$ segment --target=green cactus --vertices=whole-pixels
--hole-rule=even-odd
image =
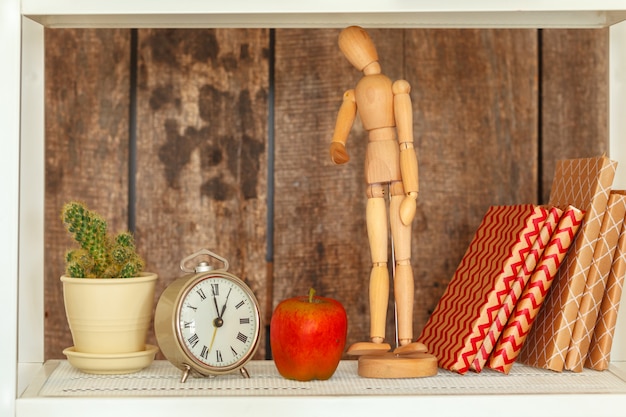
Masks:
[[[62,212],[62,220],[66,228],[80,246],[80,249],[74,249],[67,252],[66,257],[66,275],[78,278],[127,278],[137,276],[143,269],[145,261],[136,253],[134,239],[130,232],[122,232],[111,238],[107,231],[107,222],[98,214],[86,208],[83,203],[75,202],[70,202],[64,205]]]

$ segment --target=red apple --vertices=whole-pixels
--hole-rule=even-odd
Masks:
[[[347,314],[341,303],[333,299],[313,295],[315,290],[311,289],[309,296],[303,296],[286,299],[278,304],[272,316],[270,326],[270,342],[273,358],[278,371],[284,378],[302,381],[316,380],[327,380],[332,376],[337,368],[345,347],[347,332]]]

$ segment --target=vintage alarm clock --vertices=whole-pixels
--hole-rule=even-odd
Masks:
[[[196,374],[200,376],[215,376],[237,371],[244,377],[250,377],[244,366],[252,358],[258,347],[261,327],[259,304],[250,288],[239,278],[227,272],[229,264],[227,260],[203,248],[180,262],[180,269],[188,274],[176,280],[165,289],[158,300],[154,321],[155,333],[160,350],[169,361],[183,371],[181,382],[185,382],[190,374]],[[200,259],[207,256],[219,261],[224,267],[216,269],[206,261],[199,262],[191,269],[188,265],[196,258]]]

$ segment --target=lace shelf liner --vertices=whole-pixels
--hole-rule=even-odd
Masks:
[[[529,394],[563,394],[580,393],[589,394],[626,393],[626,379],[621,372],[584,370],[580,373],[565,372],[561,373],[516,364],[508,376],[488,369],[480,373],[469,373],[461,375],[440,369],[438,375],[432,377],[409,379],[368,379],[357,376],[357,361],[341,361],[336,372],[330,380],[303,382],[288,380],[279,375],[272,361],[252,361],[246,367],[251,377],[247,379],[242,378],[239,373],[211,378],[190,378],[184,383],[180,382],[181,372],[167,361],[157,361],[142,371],[125,375],[93,375],[79,372],[66,361],[50,361],[46,364],[49,374],[39,388],[32,395],[42,397],[107,397],[200,396],[364,396],[387,395],[468,395]]]

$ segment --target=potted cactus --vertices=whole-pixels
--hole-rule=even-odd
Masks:
[[[125,278],[136,277],[143,269],[145,261],[136,253],[134,239],[130,232],[122,232],[111,238],[107,231],[107,222],[99,214],[89,210],[82,202],[69,202],[62,208],[62,219],[66,228],[80,247],[68,251],[66,255],[66,275],[75,278]]]
[[[69,362],[80,370],[91,373],[127,373],[137,371],[150,365],[158,348],[144,344],[152,315],[157,274],[143,271],[144,261],[136,252],[134,238],[130,232],[122,232],[112,236],[108,233],[106,221],[97,213],[88,209],[83,203],[73,201],[65,204],[62,210],[62,220],[66,228],[79,246],[67,251],[65,274],[61,277],[67,319],[75,346],[63,350]]]

